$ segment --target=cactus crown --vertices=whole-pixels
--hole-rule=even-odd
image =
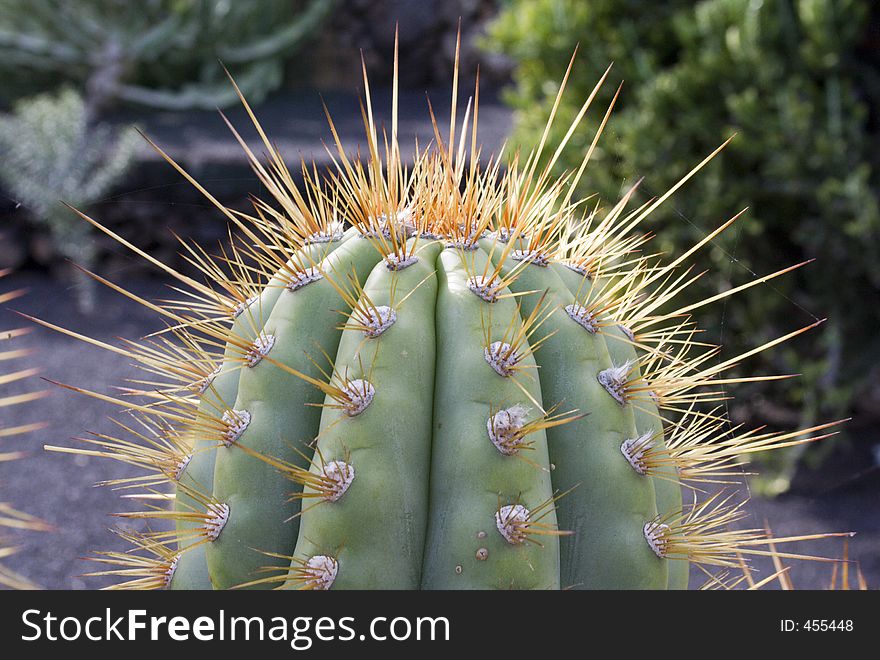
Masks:
[[[640,254],[647,238],[634,230],[719,151],[713,152],[664,195],[631,210],[632,189],[608,211],[573,198],[614,104],[608,110],[578,169],[556,177],[553,167],[608,74],[603,75],[559,146],[546,143],[572,65],[568,67],[541,141],[529,154],[484,158],[477,140],[479,85],[459,118],[457,67],[447,133],[434,121],[434,141],[406,164],[399,148],[396,82],[389,131],[377,127],[364,68],[366,160],[348,155],[330,118],[332,169],[325,177],[304,162],[299,186],[242,97],[269,157],[263,162],[230,125],[272,201],[256,200],[252,215],[227,209],[157,146],[173,166],[212,201],[237,232],[218,257],[184,242],[186,257],[210,284],[170,268],[85,215],[87,220],[179,281],[187,293],[181,300],[152,303],[116,288],[169,320],[169,329],[150,340],[114,346],[79,337],[133,359],[153,377],[121,399],[72,387],[135,412],[144,424],[119,436],[87,439],[94,451],[143,467],[153,476],[116,483],[154,496],[174,486],[172,505],[123,515],[170,522],[170,529],[125,535],[141,552],[97,556],[113,566],[98,574],[124,576],[123,587],[448,588],[685,587],[689,565],[736,567],[744,556],[769,552],[763,530],[729,530],[744,515],[741,503],[720,495],[689,503],[701,483],[735,481],[746,454],[817,439],[831,424],[791,433],[730,432],[723,408],[708,406],[727,397],[725,386],[766,376],[738,376],[731,370],[743,360],[807,329],[799,330],[732,359],[717,361],[718,348],[701,343],[688,313],[699,305],[676,307],[674,297],[695,278],[685,262],[737,217],[670,262]],[[705,300],[707,304],[791,270],[786,269]]]

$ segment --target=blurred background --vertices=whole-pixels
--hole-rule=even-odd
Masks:
[[[799,378],[732,388],[728,412],[735,423],[791,429],[851,417],[837,437],[758,458],[742,494],[751,498],[749,526],[770,526],[777,535],[856,530],[848,550],[875,589],[880,583],[880,151],[880,5],[870,0],[265,0],[253,3],[224,0],[0,0],[0,268],[15,269],[6,286],[29,291],[9,306],[105,341],[141,337],[161,327],[156,316],[84,276],[75,262],[148,298],[164,297],[169,285],[154,268],[90,227],[59,202],[70,202],[159,259],[185,271],[175,234],[212,247],[229,231],[223,218],[140,138],[133,126],[147,133],[225,205],[248,210],[248,196],[262,191],[217,110],[222,109],[250,142],[255,136],[222,67],[228,66],[270,136],[293,166],[302,158],[328,165],[322,141],[330,138],[321,103],[327,103],[344,143],[353,150],[360,142],[361,55],[369,73],[379,118],[388,118],[395,24],[400,32],[401,144],[432,138],[426,94],[437,109],[448,106],[458,24],[461,19],[464,101],[480,68],[481,138],[487,154],[537,142],[569,58],[579,52],[557,125],[556,139],[610,62],[615,65],[597,101],[604,109],[622,80],[624,89],[581,188],[611,203],[642,178],[635,204],[661,193],[732,134],[735,140],[646,224],[657,250],[677,255],[746,206],[747,214],[694,260],[705,274],[688,295],[703,298],[792,264],[815,259],[803,269],[698,312],[707,340],[724,344],[727,357],[823,318],[828,321],[803,336],[741,365],[742,373],[795,373]],[[48,588],[93,588],[107,582],[80,576],[91,567],[80,559],[95,550],[123,547],[106,529],[120,523],[108,515],[131,507],[115,493],[91,484],[126,474],[126,467],[98,459],[42,453],[42,444],[73,444],[88,432],[110,432],[111,406],[53,387],[50,398],[18,410],[0,409],[2,423],[49,422],[45,429],[13,442],[32,453],[26,460],[0,464],[2,499],[50,521],[58,532],[16,538],[23,551],[5,561],[27,577]],[[135,372],[122,359],[42,329],[15,340],[34,351],[27,361],[48,378],[109,393]],[[595,110],[576,133],[559,171],[578,163],[602,116]],[[802,563],[793,567],[793,580],[800,587],[828,587],[832,566]],[[795,550],[840,557],[843,544],[831,539]],[[3,309],[3,328],[22,326],[22,320]]]

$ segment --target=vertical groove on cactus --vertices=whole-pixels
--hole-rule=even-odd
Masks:
[[[361,289],[357,309],[394,309],[396,321],[379,335],[365,334],[356,323],[344,329],[334,363],[336,374],[366,374],[373,389],[370,405],[355,415],[335,407],[329,397],[324,404],[315,449],[325,459],[347,457],[358,474],[350,489],[337,501],[320,503],[303,509],[294,558],[337,552],[338,571],[334,584],[338,588],[390,588],[409,589],[418,588],[424,544],[428,498],[427,473],[430,465],[432,408],[434,399],[435,332],[433,318],[437,287],[434,260],[440,247],[436,242],[417,246],[419,259],[403,270],[388,270],[383,259],[372,270]],[[301,586],[302,581],[292,570],[287,587]],[[409,239],[411,249],[419,239]],[[313,488],[307,485],[303,495]]]
[[[273,365],[280,363],[313,379],[320,379],[326,370],[326,356],[335,354],[340,335],[336,309],[343,307],[343,300],[330,283],[328,274],[354,267],[357,279],[362,281],[380,257],[370,241],[354,239],[331,251],[317,267],[326,275],[303,287],[283,290],[267,319],[262,331],[276,338],[273,352],[252,369],[241,370],[235,408],[249,410],[252,419],[238,441],[258,453],[304,466],[301,451],[318,435],[321,391],[306,380],[292,377]],[[265,553],[290,554],[296,538],[296,525],[288,522],[299,513],[299,500],[289,497],[295,486],[271,465],[233,448],[223,448],[216,455],[213,496],[232,507],[225,534],[206,547],[208,567],[215,587],[228,588],[248,581],[270,559],[252,551],[255,547]]]
[[[533,373],[535,365],[515,302],[502,291],[496,302],[486,302],[467,287],[470,273],[484,269],[489,256],[479,248],[471,252],[449,247],[441,253],[438,265],[440,287],[436,313],[438,348],[429,522],[422,582],[422,588],[460,589],[469,588],[559,588],[558,540],[552,533],[536,535],[527,518],[521,519],[524,508],[537,508],[553,498],[545,431],[533,433],[529,462],[499,453],[485,438],[486,418],[494,408],[517,406],[543,407],[541,391]],[[491,361],[485,340],[495,335],[519,336],[517,371],[504,371]],[[551,507],[544,522],[549,532],[556,532],[555,513]],[[489,561],[475,559],[480,547],[488,549]],[[508,361],[513,350],[499,348],[495,354]],[[512,506],[518,513],[511,519]],[[492,532],[481,538],[480,532]]]
[[[553,332],[536,355],[543,391],[548,398],[588,413],[583,419],[548,430],[548,436],[553,472],[553,484],[560,491],[572,490],[558,504],[560,527],[574,533],[561,541],[563,587],[598,588],[657,588],[665,586],[668,567],[646,554],[644,544],[634,542],[641,535],[643,523],[657,515],[653,482],[639,479],[622,457],[619,448],[624,440],[635,435],[635,421],[632,410],[610,395],[602,383],[602,374],[610,369],[611,361],[603,335],[588,332],[561,312],[571,299],[572,293],[554,270],[531,264],[522,270],[512,286],[521,291],[544,290],[551,306],[559,311],[547,320],[547,332]],[[523,312],[527,313],[534,296],[522,296]]]

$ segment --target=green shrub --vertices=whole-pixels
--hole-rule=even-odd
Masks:
[[[797,262],[815,258],[817,262],[727,303],[723,317],[699,317],[700,325],[733,350],[824,317],[830,319],[761,366],[767,371],[802,374],[799,378],[751,389],[751,413],[808,423],[822,416],[845,414],[870,380],[869,370],[880,350],[878,290],[880,286],[880,212],[878,208],[877,117],[870,114],[880,101],[877,55],[865,43],[871,25],[880,23],[868,0],[705,0],[701,2],[618,0],[511,0],[490,29],[487,47],[508,55],[515,62],[514,87],[506,97],[517,110],[515,142],[533,142],[557,88],[554,84],[578,43],[579,51],[564,116],[571,116],[597,76],[613,61],[612,81],[626,80],[623,94],[584,183],[585,190],[598,191],[607,202],[644,175],[640,193],[644,198],[667,188],[733,133],[736,139],[689,185],[689,190],[653,227],[663,248],[676,251],[708,233],[716,223],[748,205],[747,215],[717,240],[705,258],[713,261],[697,295],[721,290]],[[789,454],[771,488],[785,488],[796,456]],[[586,149],[602,114],[595,111],[593,121],[576,137]],[[609,102],[617,85],[607,83],[598,101]],[[573,148],[562,167],[574,167],[579,156]]]

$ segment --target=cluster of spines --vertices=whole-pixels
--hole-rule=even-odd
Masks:
[[[499,336],[491,336],[487,319],[484,360],[502,377],[516,376],[517,364],[548,338],[530,337],[551,314],[565,314],[587,332],[607,334],[609,341],[626,341],[636,350],[636,360],[616,364],[600,374],[600,382],[618,403],[632,403],[659,418],[664,441],[649,432],[624,439],[620,454],[639,475],[669,479],[669,467],[685,482],[732,480],[744,455],[817,439],[831,424],[792,433],[731,432],[720,410],[700,411],[701,405],[727,397],[719,387],[751,379],[718,376],[742,360],[801,332],[793,333],[733,359],[709,366],[718,349],[701,343],[688,315],[694,309],[788,272],[789,268],[672,312],[658,311],[697,278],[681,264],[736,219],[729,221],[671,264],[639,254],[649,236],[634,232],[642,221],[719,152],[712,153],[663,196],[627,212],[635,186],[606,213],[597,206],[586,212],[572,199],[601,132],[601,126],[577,171],[554,178],[552,168],[607,75],[596,86],[551,157],[539,166],[569,72],[569,67],[539,146],[522,161],[517,153],[502,171],[498,156],[482,166],[476,139],[478,87],[456,142],[457,70],[448,138],[444,141],[435,121],[435,148],[417,149],[412,167],[404,166],[397,139],[396,85],[390,136],[379,139],[367,85],[364,116],[368,145],[367,165],[347,155],[331,119],[334,169],[325,180],[303,163],[301,190],[245,102],[270,158],[265,166],[236,131],[258,177],[276,204],[255,200],[253,215],[226,209],[159,148],[160,152],[221,211],[240,236],[216,257],[182,241],[187,258],[215,287],[175,271],[91,219],[86,219],[181,282],[181,300],[149,302],[104,282],[165,317],[169,327],[154,339],[116,347],[54,328],[130,358],[159,380],[139,380],[120,397],[89,393],[133,412],[137,424],[120,425],[127,437],[88,439],[90,447],[64,450],[110,457],[150,470],[150,476],[114,482],[118,487],[144,487],[155,496],[166,482],[188,497],[192,509],[150,510],[124,515],[191,523],[191,528],[129,537],[144,550],[135,568],[113,554],[100,556],[103,562],[118,560],[139,574],[130,586],[167,586],[181,553],[219,538],[230,508],[193,484],[178,483],[193,454],[194,439],[233,451],[250,421],[250,412],[211,394],[225,356],[235,369],[250,369],[265,361],[311,383],[346,415],[357,415],[369,406],[375,393],[366,368],[354,377],[337,371],[327,355],[322,381],[273,360],[274,336],[263,332],[265,314],[257,303],[268,285],[294,291],[326,278],[348,306],[340,329],[361,331],[367,342],[392,326],[403,300],[385,307],[371,302],[355,273],[325,271],[321,247],[343,238],[344,222],[376,248],[390,271],[402,270],[418,259],[420,246],[436,241],[457,252],[469,275],[468,287],[490,307],[500,297],[542,292],[510,293],[522,269],[560,264],[584,277],[564,309],[544,309],[541,304]],[[739,552],[769,541],[756,530],[730,533],[725,528],[740,517],[741,507],[700,503],[644,521],[644,541],[656,555],[728,567]],[[489,410],[487,435],[500,452],[512,455],[528,448],[528,433],[575,420],[588,412],[575,410],[560,416],[531,400],[541,413],[529,423],[517,406]],[[339,500],[355,477],[354,467],[340,458],[320,459],[304,469],[271,456],[255,455],[297,482],[309,485],[324,503]],[[336,556],[291,557],[292,569],[275,581],[322,589],[331,586],[339,568]],[[521,503],[503,502],[496,510],[496,527],[508,541],[516,543],[542,527]],[[490,257],[478,270],[469,257],[481,239],[491,240]],[[554,509],[556,495],[538,507]],[[503,270],[500,264],[512,260],[517,265]],[[233,321],[248,331],[232,332]],[[141,575],[150,565],[152,580]]]
[[[21,369],[16,371],[4,371],[0,376],[0,385],[4,390],[0,398],[0,407],[4,408],[28,403],[39,399],[46,395],[45,391],[8,392],[10,387],[15,388],[37,373],[35,369]],[[0,535],[7,530],[30,530],[45,531],[51,528],[46,523],[31,515],[18,510],[8,503],[0,502]],[[28,589],[36,587],[30,580],[4,565],[3,560],[18,551],[17,547],[7,545],[6,539],[0,536],[0,587],[16,589]],[[26,357],[30,354],[30,349],[16,348],[7,349],[5,343],[29,332],[28,328],[3,330],[0,334],[0,339],[4,344],[0,353],[0,362],[14,361]],[[39,430],[45,426],[42,422],[0,427],[0,438],[5,439],[13,438]],[[0,454],[0,463],[17,460],[24,456],[25,452],[18,450],[8,450],[4,447]],[[0,292],[0,304],[4,304],[23,294],[23,290]],[[0,279],[9,274],[9,270],[1,270]]]

